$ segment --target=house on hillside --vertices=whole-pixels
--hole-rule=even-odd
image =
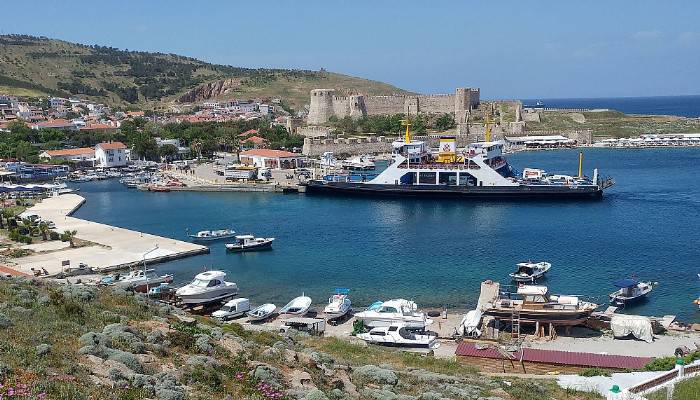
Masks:
[[[126,145],[120,142],[108,142],[106,143],[100,143],[96,145],[95,150],[96,165],[103,167],[119,167],[126,166],[129,158]]]
[[[306,157],[302,155],[281,150],[263,149],[251,149],[240,153],[239,157],[242,164],[258,167],[265,167],[275,169],[292,169],[302,167],[306,164]]]
[[[265,147],[267,140],[259,136],[252,136],[245,139],[241,140],[241,147],[245,149],[257,149]]]
[[[31,128],[36,130],[43,129],[57,129],[67,131],[78,131],[78,126],[74,122],[63,119],[55,119],[47,121],[38,122],[30,126]]]
[[[68,161],[79,162],[94,161],[95,157],[95,149],[91,148],[75,148],[73,149],[47,150],[39,154],[40,159],[47,161]]]

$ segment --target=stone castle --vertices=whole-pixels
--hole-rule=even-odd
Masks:
[[[480,101],[480,90],[476,88],[457,88],[454,94],[413,95],[375,96],[354,95],[340,96],[332,89],[315,89],[310,91],[310,105],[307,124],[312,125],[322,125],[327,123],[332,116],[339,118],[349,117],[354,118],[371,115],[403,114],[410,115],[441,113],[454,113],[456,123],[466,122],[469,112],[477,107]]]

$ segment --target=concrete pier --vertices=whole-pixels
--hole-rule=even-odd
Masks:
[[[147,264],[151,264],[210,252],[208,247],[196,244],[121,228],[76,218],[69,216],[85,202],[84,198],[75,194],[66,194],[46,199],[28,210],[37,214],[44,220],[53,221],[56,225],[55,231],[61,233],[67,230],[78,232],[75,237],[95,244],[77,248],[66,248],[39,253],[16,259],[17,269],[26,273],[31,273],[31,268],[39,269],[44,268],[52,275],[63,271],[62,261],[70,261],[70,267],[76,267],[81,263],[107,271],[126,268],[143,263],[144,254],[152,250],[145,258]]]

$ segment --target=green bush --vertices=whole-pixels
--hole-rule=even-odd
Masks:
[[[50,241],[51,240],[59,240],[60,238],[60,234],[54,231],[50,231],[49,234]]]
[[[611,376],[611,372],[600,368],[588,368],[579,373],[580,376],[588,377],[599,376]]]
[[[664,357],[660,358],[655,359],[643,368],[647,371],[667,371],[672,369],[675,367],[677,359],[676,357]],[[686,366],[696,360],[700,359],[700,351],[696,351],[688,354],[682,358]]]

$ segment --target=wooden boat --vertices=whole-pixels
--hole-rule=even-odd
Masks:
[[[272,243],[276,238],[259,238],[252,235],[239,235],[235,237],[235,243],[227,243],[225,246],[228,251],[237,252],[251,251],[268,250],[272,248]]]
[[[260,321],[265,320],[272,316],[276,309],[276,305],[271,303],[267,303],[257,307],[253,309],[246,313],[250,321]]]
[[[635,279],[627,278],[629,279],[622,279],[614,282],[614,286],[618,287],[619,289],[609,295],[611,304],[622,305],[629,304],[640,300],[647,296],[653,289],[653,286],[651,282],[640,282]]]
[[[528,261],[528,262],[517,263],[518,270],[515,272],[508,275],[516,282],[533,282],[537,279],[545,275],[551,268],[551,263],[547,262],[536,262],[536,263]]]

